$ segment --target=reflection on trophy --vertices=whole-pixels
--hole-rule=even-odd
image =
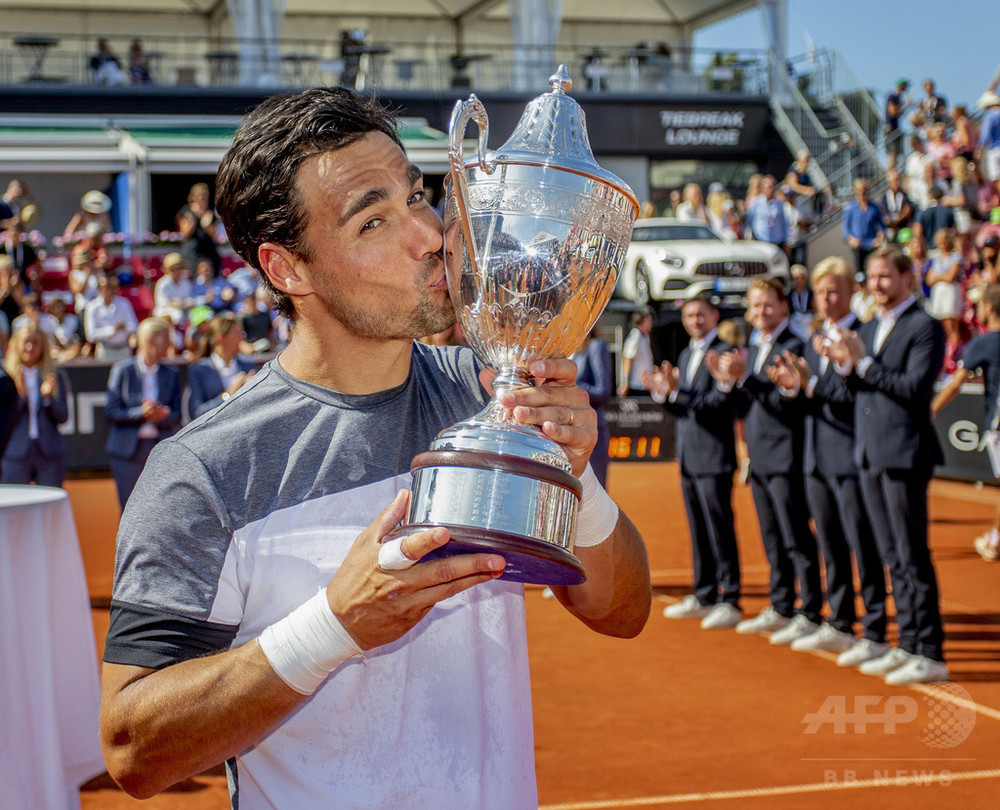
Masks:
[[[530,102],[509,141],[487,157],[488,118],[476,96],[457,103],[450,122],[450,183],[445,208],[446,272],[459,323],[472,349],[483,363],[500,371],[493,384],[494,396],[482,412],[439,433],[429,450],[415,457],[411,467],[414,478],[411,506],[404,532],[433,525],[448,527],[453,539],[435,555],[488,551],[503,555],[507,562],[504,579],[547,584],[577,584],[585,580],[585,570],[571,551],[580,486],[562,449],[533,426],[518,425],[496,400],[497,391],[531,385],[528,369],[533,360],[571,355],[592,327],[611,296],[629,241],[639,205],[627,185],[597,164],[590,149],[583,110],[566,94],[572,83],[563,66],[550,80],[551,91]],[[465,162],[461,142],[470,120],[479,127],[477,160]]]

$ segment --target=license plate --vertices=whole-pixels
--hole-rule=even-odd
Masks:
[[[746,291],[749,285],[749,279],[739,277],[737,278],[717,278],[715,282],[715,290],[719,292],[727,292]]]

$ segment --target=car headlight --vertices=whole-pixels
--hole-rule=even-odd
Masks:
[[[675,268],[680,268],[684,266],[684,259],[676,254],[673,254],[664,249],[658,249],[655,254],[657,259],[663,263]]]

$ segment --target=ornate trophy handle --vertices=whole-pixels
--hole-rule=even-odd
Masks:
[[[486,151],[489,128],[488,116],[482,103],[473,93],[468,100],[457,102],[453,110],[449,126],[450,143],[449,148],[449,157],[452,169],[464,172],[463,140],[467,124],[472,120],[477,124],[478,132],[478,144],[477,153],[478,163],[481,169],[488,174],[492,174],[494,167],[486,161]]]
[[[474,272],[478,275],[480,266],[472,233],[471,218],[468,209],[468,173],[465,166],[462,145],[467,123],[474,120],[478,128],[478,163],[480,168],[489,175],[495,168],[486,161],[486,149],[489,126],[486,110],[478,98],[473,94],[465,101],[458,101],[453,109],[449,125],[449,159],[452,190],[455,198],[459,222],[463,232]]]

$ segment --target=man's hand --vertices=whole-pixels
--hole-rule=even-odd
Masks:
[[[778,355],[775,359],[774,365],[766,367],[765,372],[768,378],[772,383],[780,388],[790,391],[796,390],[799,384],[799,378],[791,362],[782,355]]]
[[[380,544],[405,516],[409,506],[409,492],[401,491],[394,500],[357,539],[327,588],[327,597],[332,611],[359,646],[366,650],[393,642],[418,623],[436,603],[474,586],[498,577],[503,571],[505,562],[502,556],[490,554],[464,554],[418,563],[402,571],[383,571],[378,564]],[[448,542],[450,534],[443,527],[415,532],[402,538],[401,549],[404,556],[416,561]]]
[[[647,390],[660,396],[668,396],[679,387],[680,377],[679,369],[671,365],[668,361],[664,361],[659,368],[654,367],[651,372],[643,371],[641,375],[643,384]]]
[[[743,377],[746,372],[746,364],[742,352],[737,349],[733,349],[723,354],[718,357],[718,372],[720,376],[715,377],[721,382],[726,383],[733,382]]]
[[[577,368],[573,360],[552,358],[533,362],[529,370],[535,381],[535,386],[501,392],[499,401],[518,423],[537,426],[543,434],[560,444],[571,462],[573,474],[579,477],[584,471],[597,440],[597,415],[590,405],[589,394],[575,384]],[[480,377],[481,382],[489,389],[495,372],[484,370]]]

